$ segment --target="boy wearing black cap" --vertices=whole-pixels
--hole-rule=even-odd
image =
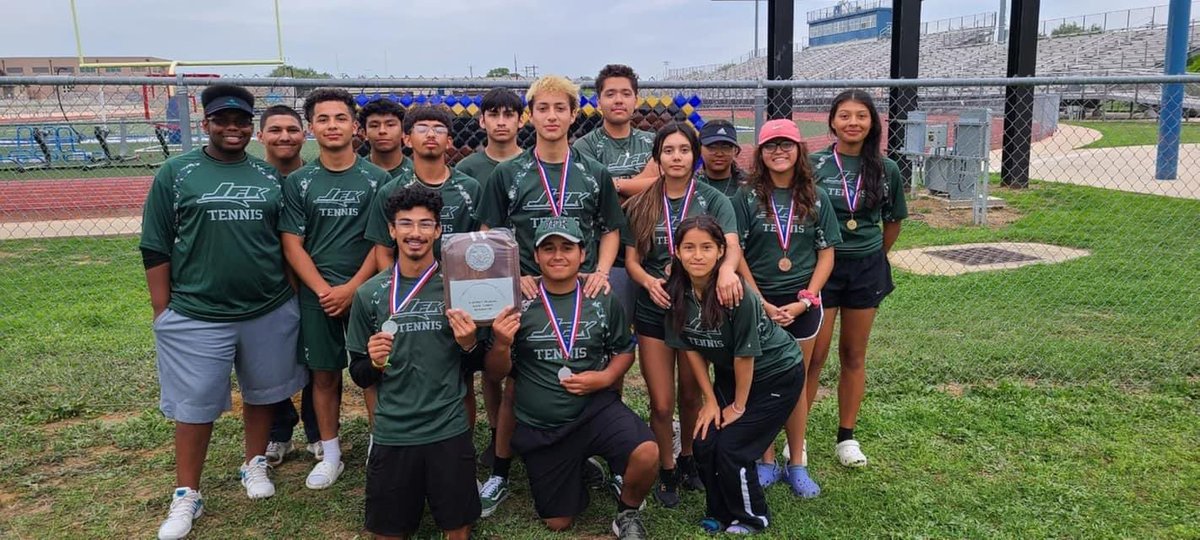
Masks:
[[[184,538],[204,509],[199,484],[214,421],[231,406],[230,368],[236,370],[243,403],[245,462],[240,468],[241,482],[251,500],[274,495],[265,455],[273,405],[304,387],[308,374],[295,360],[299,319],[298,303],[283,270],[285,265],[277,227],[281,217],[282,195],[276,169],[244,152],[253,132],[253,95],[241,87],[222,84],[208,87],[200,94],[205,113],[202,125],[210,140],[203,147],[170,159],[157,171],[144,206],[140,246],[153,310],[161,411],[175,423],[176,484],[168,517],[157,532],[160,539]]]
[[[611,388],[633,364],[633,342],[624,313],[614,297],[605,291],[592,299],[584,295],[579,270],[586,256],[581,242],[583,235],[576,220],[565,216],[544,219],[534,232],[536,261],[541,271],[537,297],[523,302],[519,312],[506,312],[493,323],[494,344],[485,361],[487,377],[497,381],[511,373],[516,381],[515,403],[516,427],[510,443],[524,460],[537,513],[551,530],[565,531],[588,506],[589,496],[583,478],[584,462],[597,454],[606,460],[611,470],[623,473],[624,484],[618,500],[618,513],[611,529],[622,540],[648,537],[638,509],[655,479],[659,451],[647,424],[627,407]]]
[[[701,155],[703,162],[703,170],[696,176],[700,181],[718,189],[728,197],[732,197],[742,184],[744,175],[737,165],[735,160],[740,152],[736,128],[732,123],[726,120],[713,120],[704,124],[700,131]]]

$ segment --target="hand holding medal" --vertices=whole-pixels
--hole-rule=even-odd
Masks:
[[[418,280],[404,296],[400,296],[399,284],[401,277],[399,260],[393,265],[392,285],[389,297],[389,318],[381,324],[379,333],[371,337],[368,346],[373,366],[379,369],[383,369],[390,365],[389,359],[392,343],[399,329],[399,325],[394,318],[420,291],[438,269],[438,262],[434,261],[422,274]],[[386,354],[381,357],[376,355],[376,348],[385,347]]]

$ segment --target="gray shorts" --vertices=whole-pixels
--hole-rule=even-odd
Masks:
[[[638,284],[634,283],[624,267],[613,267],[610,271],[609,278],[609,282],[612,288],[612,295],[617,298],[624,310],[626,316],[626,320],[629,324],[633,324],[635,315],[635,306],[637,293],[641,288]]]
[[[169,309],[162,313],[153,323],[157,353],[157,366],[161,390],[160,409],[167,418],[180,422],[201,424],[214,422],[223,412],[231,409],[231,369],[235,371],[244,403],[254,405],[273,404],[289,397],[303,388],[308,378],[307,370],[296,359],[299,323],[299,312],[297,299],[293,298],[271,312],[251,320],[235,322],[209,322],[192,319]]]

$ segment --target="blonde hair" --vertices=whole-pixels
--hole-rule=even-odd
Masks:
[[[580,93],[580,87],[565,77],[557,75],[547,75],[539,78],[532,83],[528,89],[526,95],[526,100],[529,108],[532,109],[535,104],[536,98],[539,94],[556,93],[560,93],[565,94],[568,99],[571,111],[575,111],[579,107]]]

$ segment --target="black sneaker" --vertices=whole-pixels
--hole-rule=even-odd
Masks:
[[[681,480],[680,484],[684,490],[700,491],[706,489],[700,477],[693,456],[680,456],[677,461],[677,468],[680,472]]]
[[[648,534],[638,510],[631,509],[620,512],[617,516],[612,525],[612,530],[619,540],[640,540],[648,538]]]
[[[675,470],[660,469],[660,478],[657,486],[654,492],[655,497],[661,505],[667,508],[674,508],[680,504],[679,488],[680,482],[680,476],[678,466]]]
[[[585,485],[594,490],[599,490],[608,487],[608,476],[605,468],[598,458],[594,457],[590,457],[584,462],[583,469],[583,479]]]

